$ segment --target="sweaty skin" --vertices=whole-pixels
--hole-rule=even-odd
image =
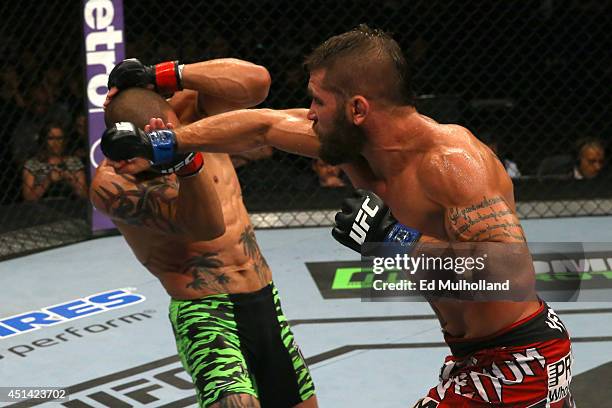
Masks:
[[[370,190],[381,196],[400,222],[423,232],[422,242],[489,242],[525,244],[525,237],[516,213],[512,183],[500,162],[491,150],[481,143],[465,128],[455,125],[442,125],[419,113],[412,107],[399,107],[371,116],[367,125],[368,140],[359,159],[341,166],[356,187]],[[333,127],[337,104],[334,95],[322,86],[323,72],[313,72],[308,86],[313,100],[309,111],[298,109],[282,111],[260,110],[242,110],[207,118],[177,130],[176,135],[179,152],[196,150],[234,153],[269,145],[290,152],[312,157],[317,157],[320,144],[317,134],[325,134]],[[532,290],[525,301],[468,302],[455,300],[430,302],[438,317],[443,330],[450,335],[467,339],[490,335],[536,311],[540,304]],[[535,278],[529,256],[527,252],[512,277],[513,282],[530,288]]]
[[[150,167],[148,161],[140,158],[120,163],[106,161],[100,166],[92,183],[90,196],[95,206],[111,217],[140,262],[157,277],[172,298],[182,300],[197,299],[210,294],[254,292],[269,284],[272,279],[271,272],[257,244],[253,227],[242,199],[241,188],[228,152],[212,151],[203,154],[204,164],[202,172],[196,177],[177,180],[175,175],[144,178],[142,171]],[[184,66],[183,74],[183,91],[176,93],[169,101],[172,108],[166,125],[159,119],[152,119],[146,130],[174,125],[176,129],[210,116],[207,120],[215,120],[217,116],[232,115],[231,111],[255,106],[266,98],[271,79],[265,68],[244,61],[232,59],[219,59]],[[205,200],[210,201],[206,193],[206,177],[210,178],[221,208],[224,232],[213,239],[198,235],[207,228],[215,209],[200,205]],[[229,394],[210,407],[260,407],[259,401],[250,394]],[[304,401],[296,404],[294,408],[317,408],[317,397],[313,395]],[[284,134],[286,127],[283,121],[277,119],[273,128]],[[118,91],[114,88],[109,92],[108,100]],[[189,194],[179,194],[187,186]],[[239,152],[251,150],[246,147]]]
[[[121,190],[109,188],[112,194],[102,191],[99,202],[134,199],[141,203],[147,202],[148,211],[130,220],[116,211],[109,214],[139,261],[159,279],[170,296],[176,299],[195,299],[215,293],[235,293],[256,291],[269,283],[271,279],[271,272],[257,245],[253,228],[243,203],[240,186],[228,154],[204,154],[205,171],[212,177],[222,210],[225,224],[225,233],[219,237],[211,240],[195,240],[181,233],[180,228],[170,220],[163,220],[157,212],[169,212],[177,200],[179,186],[174,175],[159,177],[149,181],[137,181],[134,175],[118,174],[112,165],[104,163],[98,168],[98,173],[110,183],[120,183]],[[96,204],[97,208],[106,208],[106,203]]]
[[[524,244],[525,237],[516,213],[512,183],[501,163],[490,149],[480,142],[465,128],[455,125],[442,125],[410,108],[401,112],[394,112],[395,131],[390,131],[390,118],[380,119],[385,129],[383,143],[366,145],[362,156],[356,161],[341,166],[355,187],[370,190],[381,196],[401,223],[423,232],[422,242],[491,242]],[[290,152],[316,158],[320,143],[314,131],[326,132],[325,126],[334,122],[335,97],[317,85],[317,76],[313,74],[309,88],[314,97],[310,111],[296,109],[284,111],[258,110],[236,111],[204,119],[176,131],[179,152],[197,150],[238,152],[268,145]],[[539,304],[533,293],[530,301],[469,302],[454,300],[430,301],[444,331],[453,336],[467,339],[490,335],[536,311]],[[528,253],[512,277],[513,281],[529,287],[535,278]]]
[[[175,175],[159,176],[146,180],[139,174],[134,175],[106,161],[98,168],[92,187],[91,197],[96,207],[111,217],[140,262],[159,279],[170,296],[176,299],[196,299],[209,294],[251,292],[259,289],[271,282],[271,272],[257,245],[253,228],[242,200],[241,188],[229,156],[222,153],[203,153],[205,163],[203,171],[212,179],[222,210],[226,230],[220,237],[210,240],[203,240],[185,233],[172,215],[178,205],[179,184]],[[265,98],[269,84],[269,78],[264,68],[243,61],[226,59],[187,65],[183,74],[183,87],[193,89],[206,88],[206,93],[187,90],[176,93],[169,101],[176,115],[174,126],[186,125],[207,115],[255,105]],[[183,220],[186,224],[204,223],[205,214],[197,215],[196,207],[192,214],[195,218]]]
[[[524,243],[525,237],[516,213],[512,184],[502,165],[492,151],[480,142],[465,128],[455,125],[442,125],[419,113],[412,107],[379,109],[377,115],[372,114],[365,125],[368,140],[359,159],[341,166],[356,187],[370,190],[381,196],[399,221],[423,232],[422,242],[477,242]],[[286,151],[316,158],[321,141],[317,135],[326,134],[333,126],[337,110],[336,97],[322,86],[324,72],[312,72],[308,89],[314,99],[309,110],[295,109],[282,111],[266,110],[238,110],[209,117],[175,130],[179,152],[195,151],[237,153],[269,145]],[[430,302],[438,317],[443,330],[450,335],[467,339],[490,335],[536,311],[539,305],[534,292],[524,301],[469,302],[454,300]],[[524,262],[516,270],[512,280],[528,288],[535,278],[529,255],[525,254]]]
[[[479,141],[466,129],[457,125],[442,125],[418,113],[413,107],[400,107],[396,109],[381,109],[378,116],[371,115],[369,124],[362,124],[366,129],[368,140],[362,152],[363,160],[342,167],[356,187],[372,190],[383,199],[399,222],[423,232],[422,242],[488,242],[511,243],[517,246],[525,242],[525,237],[516,213],[512,183],[503,166],[491,150]],[[532,291],[527,301],[470,302],[454,300],[430,301],[444,331],[454,337],[473,338],[490,335],[531,314],[539,308],[539,302]],[[314,98],[308,116],[323,134],[330,125],[336,103],[334,96],[323,87],[324,71],[312,72],[308,89]],[[528,288],[534,282],[535,276],[529,254],[525,253],[524,261],[514,272],[513,281]],[[359,121],[359,113],[354,120]]]
[[[367,145],[361,160],[341,166],[356,187],[370,190],[381,196],[399,221],[423,232],[422,242],[480,242],[525,243],[525,237],[516,213],[512,183],[500,162],[490,149],[481,143],[465,128],[455,125],[442,125],[414,111],[402,117],[400,133],[408,136],[396,138],[397,142],[384,148],[373,148]],[[269,144],[283,150],[312,157],[317,156],[318,142],[312,128],[304,117],[305,110],[281,111],[253,110],[236,112],[207,119],[176,131],[180,151],[204,150],[237,152]],[[538,300],[519,302],[462,302],[461,301],[431,301],[444,331],[455,337],[472,338],[490,335],[532,313],[540,306]],[[527,253],[525,260],[512,280],[527,287],[536,279]],[[310,118],[318,125],[318,118]]]

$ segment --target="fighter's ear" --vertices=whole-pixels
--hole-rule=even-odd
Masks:
[[[370,110],[370,106],[368,100],[364,97],[360,95],[356,95],[349,99],[349,104],[348,108],[349,112],[349,117],[353,124],[357,126],[361,125],[365,120]]]

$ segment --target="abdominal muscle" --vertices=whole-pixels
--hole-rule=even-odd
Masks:
[[[176,299],[193,299],[220,293],[240,293],[256,291],[271,282],[271,272],[258,247],[250,220],[243,202],[239,184],[230,160],[226,155],[206,154],[207,167],[216,178],[216,187],[222,207],[226,229],[222,236],[213,240],[193,242],[181,235],[173,235],[153,232],[148,228],[117,223],[117,225],[139,261],[154,275],[158,278],[170,296]]]

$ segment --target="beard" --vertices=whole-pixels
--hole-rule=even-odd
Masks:
[[[337,165],[356,161],[360,156],[366,140],[365,132],[359,127],[349,122],[346,118],[341,109],[337,109],[332,127],[328,132],[322,132],[314,129],[320,141],[319,156],[324,162],[333,165]]]

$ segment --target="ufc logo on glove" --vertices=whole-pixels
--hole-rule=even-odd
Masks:
[[[360,209],[357,214],[356,218],[352,226],[349,236],[359,244],[359,245],[363,245],[366,235],[370,228],[370,226],[367,222],[367,217],[373,218],[378,212],[380,207],[377,204],[374,208],[370,208],[368,205],[370,201],[370,197],[367,197],[363,202]]]

